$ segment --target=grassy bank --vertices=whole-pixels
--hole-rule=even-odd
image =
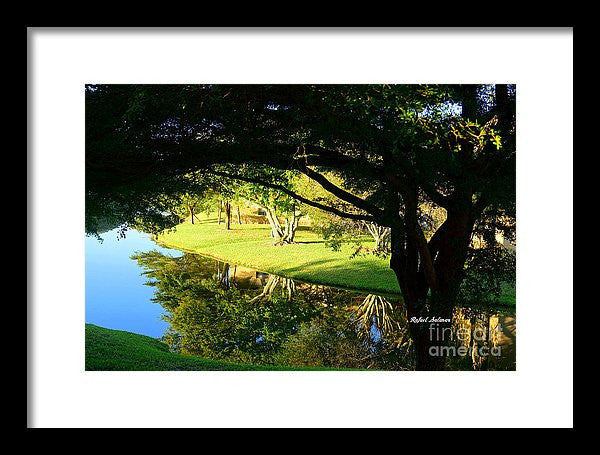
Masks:
[[[272,246],[269,224],[231,224],[231,230],[226,230],[223,224],[218,225],[215,219],[205,219],[194,224],[187,222],[178,226],[173,232],[167,232],[159,236],[158,240],[161,244],[186,251],[204,254],[215,258],[267,272],[307,282],[354,290],[372,292],[389,295],[399,295],[400,291],[394,272],[389,268],[389,260],[369,254],[349,259],[354,250],[351,244],[343,245],[341,251],[333,251],[324,244],[324,240],[316,233],[305,227],[300,227],[296,235],[296,244],[281,246]],[[515,306],[515,288],[508,285],[499,299],[502,305]],[[367,247],[373,244],[365,243]]]
[[[182,355],[169,352],[167,345],[154,338],[129,332],[109,329],[86,323],[85,340],[85,365],[86,371],[111,371],[115,370],[128,371],[134,371],[221,370],[238,370],[242,371],[257,370],[327,370],[327,368],[293,368],[273,366],[262,366],[233,363],[191,356]]]
[[[200,223],[192,224],[187,222],[178,226],[174,232],[168,232],[159,236],[159,242],[163,245],[203,254],[241,265],[303,281],[350,289],[395,294],[400,292],[394,272],[389,268],[389,260],[370,255],[349,259],[353,251],[352,245],[344,245],[340,251],[336,252],[325,246],[324,241],[318,234],[301,225],[297,232],[295,245],[273,246],[270,237],[270,227],[264,224],[233,224],[228,232],[223,224],[218,225],[211,219]]]

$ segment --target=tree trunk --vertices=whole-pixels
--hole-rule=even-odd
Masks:
[[[468,208],[448,210],[447,219],[428,243],[424,243],[416,220],[414,206],[409,206],[410,201],[406,202],[405,222],[391,229],[391,252],[390,267],[395,273],[402,292],[409,329],[415,351],[415,366],[417,370],[445,370],[446,357],[449,353],[448,344],[454,337],[451,328],[452,315],[462,278],[463,269],[470,238],[472,224]]]
[[[240,208],[239,206],[235,207],[237,208],[237,220],[238,224],[242,224],[240,212]]]
[[[283,238],[284,234],[283,229],[277,216],[276,217],[275,211],[268,207],[262,207],[264,209],[271,228],[271,235],[276,245],[282,243]]]
[[[191,214],[191,224],[194,224],[194,211],[193,207],[189,206],[189,210]]]
[[[295,211],[291,213],[291,215],[286,218],[284,227],[282,226],[275,212],[275,210],[268,207],[263,207],[266,213],[267,218],[271,227],[271,236],[273,237],[275,245],[289,244],[294,243],[295,234],[297,229],[300,216],[296,215]]]
[[[221,220],[222,206],[222,202],[223,201],[219,200],[218,205],[218,224],[221,224]]]
[[[290,217],[286,218],[286,222],[284,231],[284,235],[283,239],[285,243],[294,243],[295,234],[298,226],[299,219],[296,215],[295,210]]]
[[[446,302],[446,305],[437,305],[438,308],[444,308],[444,310],[432,311],[432,307],[426,305],[426,301],[416,298],[416,290],[406,289],[414,286],[410,283],[405,282],[401,285],[409,333],[413,342],[415,357],[415,369],[419,371],[435,371],[444,370],[446,359],[444,355],[444,351],[450,340],[451,316],[453,307],[452,302]],[[400,269],[394,261],[390,261],[390,266],[395,272],[399,282],[403,279],[406,271]],[[433,317],[443,320],[443,322],[431,322]]]
[[[225,211],[226,229],[229,230],[230,230],[231,220],[231,205],[229,201],[228,200],[225,204]]]
[[[374,251],[388,253],[390,246],[390,228],[379,225],[373,222],[365,222],[364,224],[371,235],[374,239],[375,243]]]

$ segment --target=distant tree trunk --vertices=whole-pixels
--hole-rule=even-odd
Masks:
[[[377,224],[373,222],[365,222],[364,224],[369,232],[373,238],[375,242],[375,246],[374,250],[377,252],[389,252],[390,248],[390,239],[391,229],[388,227],[384,227]]]
[[[291,217],[286,218],[286,224],[284,230],[284,238],[286,241],[286,243],[293,243],[294,241],[296,231],[298,226],[299,218],[296,214],[295,210],[291,213]]]
[[[219,200],[218,205],[218,224],[221,224],[221,220],[222,206],[222,200]]]
[[[231,205],[229,201],[226,201],[225,204],[225,213],[226,229],[229,230],[230,230],[231,218]]]
[[[282,227],[281,223],[275,213],[275,210],[268,207],[263,207],[266,213],[267,218],[271,227],[271,236],[273,237],[275,245],[289,244],[294,243],[294,239],[298,224],[301,215],[297,215],[295,210],[285,219],[285,223]]]
[[[240,212],[240,208],[241,207],[237,206],[237,220],[238,224],[242,224]]]
[[[194,224],[195,210],[196,205],[197,207],[197,203],[186,203],[186,206],[190,214],[191,218],[191,224]]]

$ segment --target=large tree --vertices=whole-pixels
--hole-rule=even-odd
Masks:
[[[281,245],[293,243],[299,222],[303,215],[301,203],[288,194],[294,192],[294,180],[290,173],[285,171],[269,172],[263,170],[261,177],[263,184],[247,182],[243,185],[238,185],[237,195],[242,198],[261,207],[263,210],[271,228],[271,235],[275,245]],[[264,186],[266,182],[286,188],[285,193],[280,190]],[[228,174],[227,170],[220,167],[222,174]]]
[[[221,176],[259,184],[280,191],[305,204],[350,219],[372,222],[390,229],[390,267],[395,271],[403,296],[408,320],[433,316],[450,319],[469,262],[472,237],[477,229],[502,229],[509,238],[514,230],[515,200],[515,105],[514,86],[504,85],[233,85],[139,86],[114,85],[86,87],[86,162],[88,198],[108,197],[115,187],[142,185],[199,170]],[[267,168],[290,170],[305,175],[341,201],[344,208],[305,198],[286,187],[263,177]],[[443,369],[443,359],[431,355],[428,324],[410,323],[410,330],[416,349],[417,369]],[[445,210],[446,219],[428,239],[420,222],[422,203],[432,204]],[[327,175],[336,175],[344,185],[336,185]]]

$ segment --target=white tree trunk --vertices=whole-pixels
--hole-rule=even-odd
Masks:
[[[375,223],[371,222],[366,222],[365,225],[368,231],[371,235],[375,242],[375,246],[374,250],[378,252],[389,252],[390,248],[390,241],[391,229],[387,227],[380,226]]]
[[[273,293],[279,284],[281,285],[283,294],[290,300],[295,293],[296,289],[295,282],[291,279],[277,276],[273,275],[269,275],[269,277],[261,293],[250,300],[250,302],[255,302],[261,300],[267,300],[271,298]]]
[[[266,213],[267,218],[271,227],[271,235],[274,240],[274,244],[278,245],[294,243],[294,239],[300,216],[297,215],[295,211],[285,218],[285,222],[283,226],[275,213],[275,210],[268,207],[263,207]]]

